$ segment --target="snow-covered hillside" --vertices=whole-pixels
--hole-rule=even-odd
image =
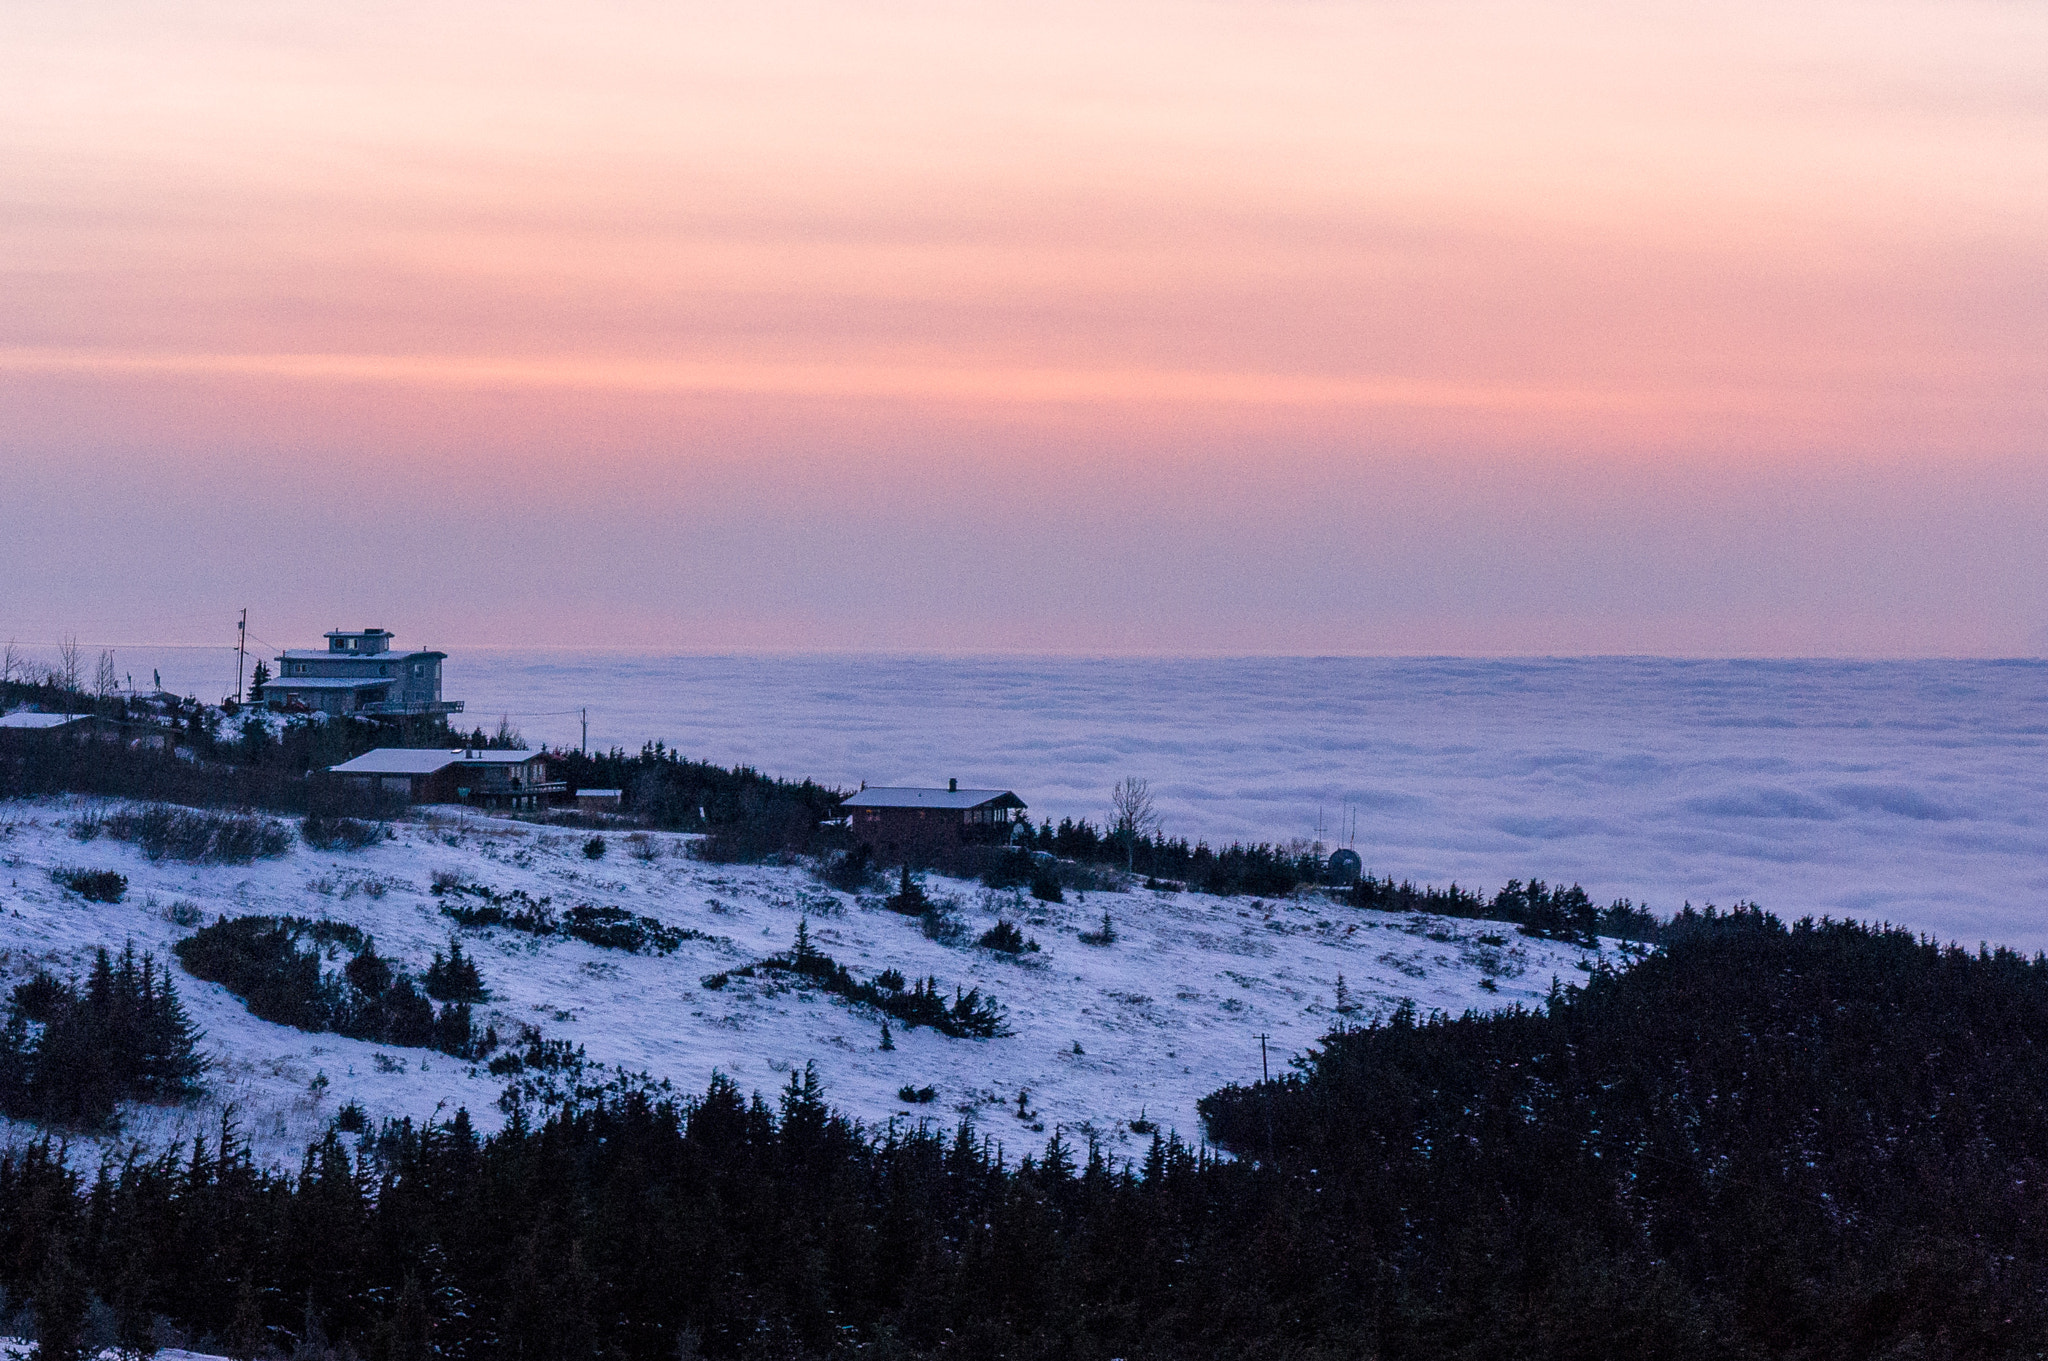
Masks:
[[[147,860],[128,843],[72,834],[90,801],[0,803],[0,987],[46,967],[79,974],[97,945],[167,951],[199,921],[252,913],[335,918],[373,933],[378,950],[420,973],[454,928],[431,889],[435,874],[555,903],[616,906],[705,934],[663,957],[499,929],[461,933],[493,995],[476,1016],[510,1037],[526,1026],[585,1047],[590,1059],[700,1092],[715,1069],[768,1094],[813,1061],[832,1104],[871,1122],[974,1119],[1013,1154],[1041,1145],[1057,1125],[1131,1155],[1146,1142],[1128,1126],[1141,1117],[1198,1140],[1197,1098],[1225,1083],[1258,1078],[1263,1032],[1276,1070],[1334,1025],[1338,975],[1366,1017],[1410,999],[1425,1013],[1540,1000],[1555,977],[1574,982],[1593,954],[1492,923],[1364,912],[1315,896],[1269,901],[1156,891],[1070,893],[1064,906],[933,876],[926,891],[952,904],[966,931],[950,942],[929,939],[916,920],[826,887],[806,866],[723,866],[688,859],[682,836],[614,837],[601,861],[581,853],[585,835],[445,809],[396,825],[396,838],[360,852],[319,853],[296,841],[287,855],[236,866]],[[261,1156],[291,1160],[345,1102],[359,1101],[373,1117],[446,1115],[465,1105],[482,1128],[496,1128],[504,1080],[447,1055],[300,1032],[254,1019],[224,989],[178,973],[181,992],[213,1060],[204,1101],[178,1109],[128,1108],[117,1140],[157,1145],[216,1127],[226,1106]],[[1006,1007],[1013,1036],[976,1041],[894,1026],[894,1050],[882,1051],[879,1016],[768,974],[707,990],[701,979],[788,948],[804,918],[814,944],[865,980],[887,968],[990,994]],[[116,869],[131,881],[124,901],[88,903],[51,881],[54,868]],[[998,917],[1015,922],[1043,948],[1014,958],[972,944]],[[1116,927],[1112,945],[1083,943],[1107,911]],[[897,1097],[902,1087],[935,1087],[935,1101],[910,1105]]]

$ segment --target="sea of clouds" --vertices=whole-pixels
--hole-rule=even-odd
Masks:
[[[1512,876],[1579,881],[1600,898],[1630,897],[1659,909],[1751,899],[1786,914],[1829,914],[1895,921],[1948,938],[2048,948],[2048,664],[2030,661],[1809,662],[1642,659],[1122,659],[648,656],[595,653],[492,653],[451,660],[451,694],[464,694],[477,721],[505,711],[532,736],[576,741],[577,718],[544,712],[590,704],[593,746],[660,738],[694,756],[845,784],[939,783],[1016,788],[1037,815],[1102,817],[1110,786],[1125,774],[1149,778],[1170,832],[1213,842],[1307,836],[1354,844],[1376,873],[1494,888]]]
[[[1016,789],[1036,815],[1102,817],[1111,785],[1126,774],[1150,779],[1169,832],[1219,843],[1235,839],[1352,841],[1374,872],[1492,889],[1517,876],[1581,882],[1599,898],[1629,897],[1659,910],[1751,899],[1786,915],[1831,914],[1892,921],[1950,939],[2048,949],[2048,663],[2037,661],[1754,661],[1615,658],[1538,660],[1302,658],[1148,659],[681,656],[598,651],[457,651],[447,664],[448,696],[467,700],[465,720],[491,727],[503,713],[532,740],[575,744],[586,705],[593,748],[660,739],[694,757],[841,784],[944,783]]]

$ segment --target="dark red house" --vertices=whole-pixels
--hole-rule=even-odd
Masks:
[[[910,856],[967,844],[1000,844],[1008,841],[1019,814],[1028,807],[1013,791],[989,789],[960,789],[955,779],[944,789],[908,787],[866,787],[841,802],[854,843],[868,846],[884,858]]]
[[[405,802],[460,803],[489,808],[533,809],[542,807],[567,789],[565,783],[549,780],[544,752],[533,750],[433,749],[379,748],[348,762],[328,768],[328,774],[378,798]]]

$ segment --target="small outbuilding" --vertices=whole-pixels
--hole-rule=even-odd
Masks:
[[[622,789],[579,788],[574,796],[579,811],[597,813],[614,813],[620,810],[622,802]]]
[[[531,809],[543,806],[550,798],[566,791],[565,783],[549,780],[544,751],[526,750],[380,748],[328,769],[329,776],[351,783],[374,798],[433,803],[457,802],[487,808]]]

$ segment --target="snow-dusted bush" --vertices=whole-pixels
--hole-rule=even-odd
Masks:
[[[124,896],[128,886],[127,878],[114,870],[94,870],[72,867],[60,867],[51,871],[52,880],[90,902],[117,903]]]
[[[474,1036],[468,1004],[453,1001],[437,1012],[407,974],[376,953],[373,942],[353,926],[291,917],[248,916],[216,922],[173,946],[182,965],[197,978],[219,983],[237,995],[257,1018],[313,1032],[326,1031],[398,1046],[435,1048],[462,1058],[478,1058],[496,1045],[495,1033]],[[322,946],[346,945],[356,953],[338,974],[323,970]]]
[[[147,858],[200,862],[245,863],[257,858],[281,856],[290,850],[293,839],[288,825],[276,819],[249,814],[203,811],[162,804],[155,804],[121,810],[104,819],[106,834],[136,845]]]
[[[981,947],[1013,955],[1040,951],[1040,946],[1035,940],[1027,938],[1017,926],[1007,921],[999,921],[982,935],[976,942]]]
[[[302,820],[300,834],[307,845],[322,851],[361,850],[389,838],[392,834],[385,824],[344,817],[309,816]]]

